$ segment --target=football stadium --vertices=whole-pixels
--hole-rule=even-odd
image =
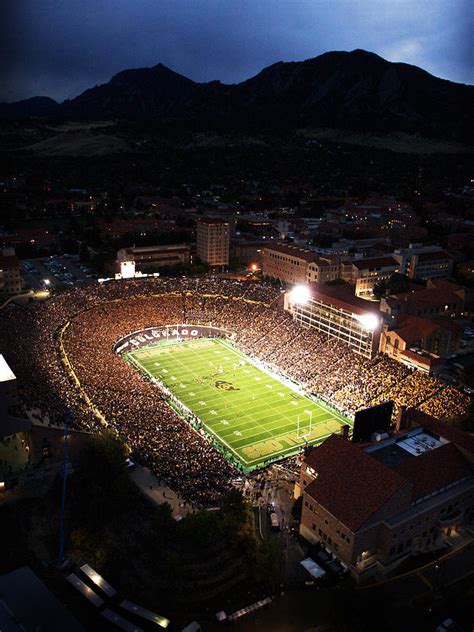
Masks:
[[[208,276],[197,278],[160,278],[113,280],[64,292],[28,309],[10,303],[2,311],[2,318],[9,326],[0,327],[0,347],[18,380],[20,416],[30,410],[46,424],[67,424],[84,432],[102,432],[105,427],[123,438],[134,461],[146,467],[184,498],[200,506],[215,506],[237,477],[280,459],[292,465],[306,447],[316,445],[333,433],[349,433],[356,412],[392,399],[396,411],[405,406],[421,410],[440,420],[463,415],[469,404],[468,396],[437,378],[409,368],[379,353],[371,358],[358,354],[342,341],[296,320],[284,307],[283,290],[268,284],[243,282]]]
[[[264,369],[235,348],[230,341],[220,338],[199,338],[188,340],[179,337],[180,332],[200,331],[184,326],[169,329],[172,339],[162,341],[126,354],[128,361],[172,394],[178,408],[196,428],[203,428],[221,447],[229,460],[236,459],[246,472],[276,459],[297,453],[306,445],[317,443],[340,429],[348,420],[321,402],[309,397],[295,384]]]

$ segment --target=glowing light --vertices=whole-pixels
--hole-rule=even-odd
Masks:
[[[251,266],[251,270],[254,272],[257,271],[258,268],[256,264],[252,264]]]
[[[295,304],[299,304],[303,305],[307,303],[310,297],[310,293],[307,286],[299,285],[294,288],[291,292],[291,301]]]
[[[374,314],[370,313],[367,313],[356,317],[359,322],[363,328],[370,331],[374,331],[377,327],[379,325],[379,321],[378,317]]]
[[[44,279],[43,282],[46,286],[49,286],[51,282],[50,279]]]

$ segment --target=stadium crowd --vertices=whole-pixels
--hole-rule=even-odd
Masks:
[[[140,374],[113,351],[115,343],[126,334],[152,326],[186,323],[219,327],[227,331],[234,344],[251,357],[294,380],[344,414],[350,416],[360,409],[391,399],[398,405],[414,406],[440,419],[463,414],[470,402],[467,396],[437,379],[412,370],[383,356],[367,359],[355,354],[344,344],[328,338],[314,329],[304,329],[285,312],[276,308],[281,291],[269,285],[251,284],[208,277],[207,278],[154,279],[113,282],[58,294],[44,303],[27,309],[14,305],[7,306],[1,313],[0,347],[18,378],[19,395],[24,408],[39,408],[53,420],[61,419],[66,410],[72,410],[75,424],[83,429],[96,430],[100,422],[94,411],[100,411],[107,423],[119,433],[129,445],[135,458],[188,500],[203,505],[214,504],[237,471],[203,433],[195,431],[167,402],[159,388],[152,388]],[[63,350],[81,385],[81,390],[67,367]]]

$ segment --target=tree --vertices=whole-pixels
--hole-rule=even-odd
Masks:
[[[379,283],[374,286],[374,294],[377,298],[381,298],[385,293],[388,289],[389,294],[396,294],[405,292],[409,291],[410,287],[409,281],[407,276],[400,273],[393,273],[387,281],[383,281]]]

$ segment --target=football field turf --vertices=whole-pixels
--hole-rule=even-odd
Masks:
[[[127,353],[126,358],[134,366],[162,384],[188,409],[199,419],[208,435],[212,436],[231,460],[236,460],[248,471],[263,465],[268,461],[294,454],[307,444],[317,444],[329,435],[340,431],[341,425],[351,422],[321,402],[310,399],[292,385],[258,367],[228,341],[215,338],[199,338],[185,341],[164,341]]]

